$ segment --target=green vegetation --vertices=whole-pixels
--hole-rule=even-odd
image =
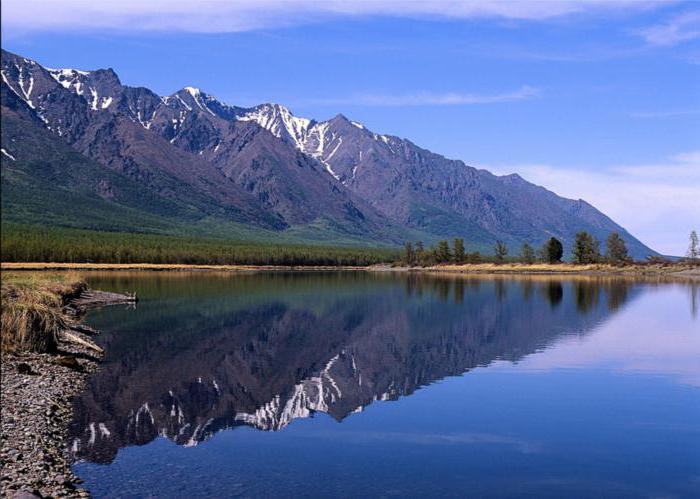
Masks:
[[[403,261],[410,265],[414,265],[416,262],[416,254],[413,248],[412,243],[406,241],[404,248],[404,252]]]
[[[462,238],[455,238],[453,243],[454,251],[454,262],[461,262],[465,260],[465,251],[464,242]]]
[[[436,260],[440,263],[445,263],[451,261],[451,253],[448,241],[444,240],[440,240],[437,247],[436,252]]]
[[[494,251],[495,257],[497,262],[503,262],[508,253],[507,245],[501,240],[497,240],[494,246]]]
[[[494,244],[492,256],[484,256],[478,252],[466,253],[464,240],[460,238],[454,238],[452,250],[446,240],[438,241],[437,245],[425,251],[421,240],[416,243],[415,248],[410,242],[406,243],[401,263],[407,265],[429,266],[446,263],[465,264],[492,263],[521,263],[532,265],[538,262],[550,264],[556,264],[561,263],[564,252],[563,244],[556,237],[550,237],[537,252],[528,242],[523,244],[519,255],[512,257],[508,257],[508,248],[504,241],[499,240]],[[582,231],[577,233],[572,252],[572,262],[579,264],[608,263],[617,264],[634,262],[629,258],[626,243],[617,232],[610,233],[606,241],[606,258],[601,257],[597,239],[587,232]],[[691,234],[691,249],[688,256],[692,260],[691,254],[695,255],[696,261],[700,255],[700,247],[695,233],[695,240]]]
[[[227,240],[117,232],[105,232],[74,229],[50,229],[34,226],[3,224],[1,248],[3,261],[25,262],[126,263],[261,265],[305,265],[358,266],[395,261],[399,255],[398,250],[382,248],[350,248],[293,244],[251,243]]]
[[[690,234],[690,238],[689,247],[687,254],[688,259],[693,263],[697,263],[700,258],[700,247],[696,230],[692,230]]]
[[[576,234],[573,251],[574,263],[585,264],[595,263],[600,261],[599,243],[596,238],[587,232],[581,231]]]
[[[535,253],[533,248],[527,243],[524,243],[521,250],[520,260],[524,263],[531,264],[535,262]]]
[[[560,263],[563,256],[563,246],[561,242],[557,239],[555,237],[551,237],[543,246],[541,250],[542,261],[549,263]]]
[[[606,243],[606,258],[609,263],[623,263],[628,260],[628,252],[625,241],[620,236],[617,232],[611,232],[608,237]]]

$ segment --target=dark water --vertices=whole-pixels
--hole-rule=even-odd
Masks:
[[[93,274],[92,286],[117,291],[137,291],[141,300],[136,308],[112,307],[90,313],[87,322],[103,331],[100,340],[109,353],[103,369],[76,401],[71,439],[76,471],[96,497],[249,497],[274,496],[351,497],[420,496],[535,497],[700,497],[700,326],[697,285],[602,278],[458,278],[357,273],[252,274]]]

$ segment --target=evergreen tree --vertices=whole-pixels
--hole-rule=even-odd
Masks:
[[[599,244],[595,237],[584,231],[576,233],[576,237],[573,250],[574,262],[580,264],[588,264],[597,262],[600,258],[599,248]]]
[[[426,252],[422,241],[417,241],[414,248],[415,260],[416,264],[421,265],[425,265],[426,256]]]
[[[528,243],[524,243],[521,250],[521,260],[523,263],[530,264],[534,263],[535,257],[535,253],[532,247]]]
[[[608,261],[615,263],[620,263],[626,261],[628,258],[628,251],[625,242],[617,232],[611,232],[608,237],[606,243],[606,257]]]
[[[413,247],[413,246],[410,242],[406,242],[405,244],[404,251],[404,263],[407,265],[411,266],[415,264],[415,253]]]
[[[503,262],[508,253],[507,245],[501,240],[497,240],[494,246],[494,251],[495,257],[497,262]]]
[[[446,240],[441,240],[438,242],[438,246],[436,250],[436,259],[438,263],[445,263],[450,261],[451,257],[449,245]]]
[[[687,255],[689,259],[690,259],[692,263],[696,263],[700,257],[700,249],[697,232],[693,229],[690,234],[690,240],[689,247]]]
[[[463,263],[465,259],[465,255],[464,242],[462,238],[455,238],[453,243],[454,253],[454,261],[457,263]]]
[[[557,239],[555,237],[551,237],[543,246],[541,252],[542,260],[548,263],[560,263],[563,256],[563,246],[561,242]]]

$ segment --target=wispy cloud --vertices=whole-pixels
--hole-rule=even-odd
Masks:
[[[2,27],[22,31],[108,30],[129,31],[173,31],[207,33],[236,32],[317,22],[340,16],[351,17],[374,15],[400,17],[427,17],[461,19],[485,18],[539,21],[592,12],[635,11],[658,5],[663,2],[583,0],[554,1],[476,0],[465,1],[443,0],[422,1],[416,0],[329,0],[325,1],[303,0],[203,0],[194,2],[190,0],[132,0],[110,1],[78,0],[3,0],[2,5]]]
[[[688,109],[684,110],[676,110],[660,111],[640,112],[636,112],[630,113],[630,116],[636,118],[663,118],[685,116],[700,115],[700,109]]]
[[[640,30],[639,35],[643,37],[647,43],[657,46],[672,46],[684,42],[700,38],[700,10],[686,12],[674,16],[659,24]]]
[[[544,186],[560,195],[575,199],[582,198],[594,205],[654,249],[663,253],[681,255],[685,253],[687,235],[691,229],[699,229],[700,207],[700,151],[692,151],[675,155],[664,162],[653,164],[621,165],[604,169],[591,169],[541,164],[531,164],[504,166],[483,166],[498,173],[518,173],[531,182]]]
[[[421,92],[401,94],[359,94],[345,97],[329,98],[317,98],[304,100],[302,104],[367,106],[382,107],[429,106],[455,106],[500,103],[527,100],[539,96],[541,92],[537,89],[529,86],[524,86],[514,91],[495,94],[483,94],[452,92],[441,93],[427,92]]]

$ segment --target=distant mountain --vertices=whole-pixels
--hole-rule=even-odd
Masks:
[[[31,60],[2,51],[2,118],[14,132],[2,136],[3,193],[13,198],[12,205],[3,204],[3,221],[27,222],[129,230],[152,230],[121,216],[124,209],[136,217],[164,216],[177,230],[235,238],[279,234],[300,239],[395,245],[409,239],[422,239],[429,243],[441,238],[464,237],[469,249],[489,250],[497,238],[514,247],[526,242],[537,245],[553,235],[570,244],[576,231],[587,230],[603,241],[610,231],[620,231],[634,257],[656,254],[584,200],[568,200],[514,175],[500,177],[422,149],[405,139],[375,133],[341,115],[322,122],[296,117],[287,108],[272,103],[249,108],[230,106],[191,86],[164,98],[145,88],[124,86],[112,69],[90,71],[45,68]],[[27,161],[55,148],[58,140],[83,156],[58,165],[51,154],[42,155],[61,178],[71,178],[71,161],[93,165],[82,179],[62,187],[76,194],[89,185],[102,185],[92,194],[110,190],[96,181],[106,169],[115,174],[112,191],[145,192],[137,200],[123,196],[109,199],[120,206],[104,219],[89,210],[61,221],[55,214],[66,209],[58,198],[42,206],[41,165]],[[25,209],[16,178],[8,172],[19,170],[27,174],[20,190],[35,201],[30,209]],[[24,128],[36,131],[30,152],[18,137]],[[82,201],[68,195],[71,211]]]

